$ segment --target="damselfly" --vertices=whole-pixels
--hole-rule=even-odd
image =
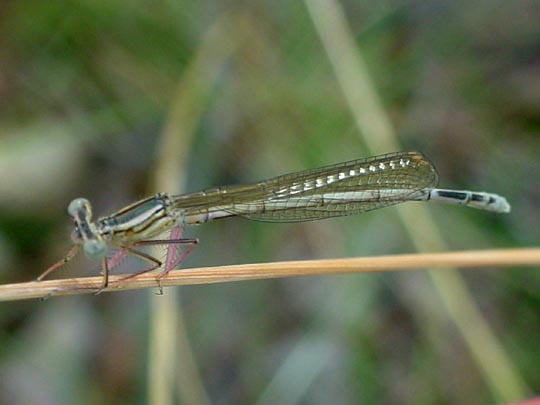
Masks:
[[[277,222],[296,222],[351,215],[408,201],[434,201],[463,205],[499,213],[510,212],[510,207],[505,198],[493,193],[437,189],[438,175],[432,163],[419,152],[396,152],[284,175],[256,183],[218,187],[179,195],[157,194],[134,203],[109,216],[93,221],[91,203],[83,198],[74,199],[69,205],[68,212],[73,220],[75,227],[72,237],[74,244],[65,258],[49,267],[37,280],[41,279],[73,258],[82,248],[88,258],[101,260],[103,280],[101,290],[108,285],[109,269],[114,268],[128,255],[134,255],[149,263],[149,267],[125,277],[121,281],[163,267],[157,278],[158,282],[180,263],[193,249],[198,241],[182,237],[182,230],[185,225],[202,224],[211,220],[234,216],[238,216],[254,220]],[[146,245],[168,245],[165,263],[138,249]],[[165,239],[152,239],[170,230],[170,236]],[[187,249],[183,253],[179,253],[180,246],[188,244]],[[117,249],[116,253],[109,257],[110,249]]]

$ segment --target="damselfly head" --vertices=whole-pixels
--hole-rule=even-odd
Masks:
[[[71,235],[72,243],[79,244],[84,244],[86,239],[88,239],[91,235],[89,224],[92,214],[91,204],[86,198],[77,198],[70,202],[67,210],[73,221],[74,225],[74,229]]]
[[[73,219],[75,228],[71,236],[72,240],[75,244],[83,245],[83,249],[87,257],[91,259],[101,259],[107,254],[107,244],[96,230],[95,225],[91,222],[92,216],[92,208],[90,202],[84,198],[77,198],[70,203],[68,207],[68,213]]]

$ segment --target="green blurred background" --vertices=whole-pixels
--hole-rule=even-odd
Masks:
[[[81,1],[7,1],[0,3],[0,280],[4,283],[32,280],[67,251],[71,224],[64,208],[74,197],[89,197],[99,217],[154,192],[158,167],[171,151],[162,145],[164,133],[179,133],[182,171],[169,177],[186,191],[220,185],[254,181],[289,172],[371,155],[353,118],[305,1]],[[0,404],[144,403],[150,399],[149,373],[174,381],[189,378],[203,386],[206,394],[173,393],[173,402],[252,403],[342,403],[487,404],[505,400],[487,382],[475,355],[469,350],[424,271],[318,277],[183,287],[176,307],[182,311],[188,342],[174,355],[175,373],[152,369],[148,346],[154,291],[138,291],[2,304],[0,315]],[[539,240],[540,165],[540,3],[535,1],[427,1],[340,2],[358,52],[366,61],[370,78],[405,150],[420,150],[430,157],[439,170],[442,187],[492,191],[507,196],[513,207],[511,215],[497,215],[453,206],[429,206],[449,250],[534,246]],[[393,207],[359,216],[300,224],[264,224],[233,218],[187,229],[185,235],[202,240],[183,267],[406,253],[416,250]],[[484,320],[488,322],[522,385],[517,391],[527,397],[540,391],[540,275],[538,268],[468,270],[464,276]],[[98,274],[98,265],[80,259],[58,276]],[[189,351],[197,365],[182,370]]]

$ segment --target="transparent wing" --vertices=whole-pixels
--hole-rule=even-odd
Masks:
[[[187,215],[205,214],[215,212],[223,212],[255,220],[279,222],[290,222],[303,221],[356,214],[414,199],[424,194],[426,189],[430,189],[436,186],[438,179],[437,173],[431,162],[419,152],[397,152],[289,174],[252,184],[221,187],[173,197],[175,208],[184,210]]]

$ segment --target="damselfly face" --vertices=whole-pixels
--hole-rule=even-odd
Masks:
[[[76,223],[74,224],[75,228],[71,234],[71,239],[74,244],[82,245],[85,242],[83,241],[81,233],[77,224]]]
[[[90,202],[84,198],[77,198],[70,203],[67,210],[74,222],[75,228],[72,234],[72,239],[75,244],[82,245],[86,256],[91,259],[100,259],[106,256],[107,252],[107,243],[97,231],[95,225],[91,222],[92,216],[92,208]]]

